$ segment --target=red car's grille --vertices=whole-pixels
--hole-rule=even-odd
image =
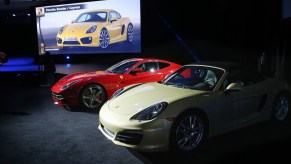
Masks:
[[[63,100],[64,99],[63,96],[52,92],[53,97],[58,100]]]

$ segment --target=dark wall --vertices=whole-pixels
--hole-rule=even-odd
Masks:
[[[277,0],[263,1],[265,0],[203,0],[187,1],[179,1],[153,0],[141,0],[142,12],[142,57],[155,57],[162,58],[178,62],[184,64],[194,62],[198,60],[222,60],[239,62],[256,66],[256,61],[262,51],[264,51],[271,55],[281,17],[281,2]],[[6,51],[12,56],[31,55],[35,55],[36,51],[35,25],[33,21],[25,21],[8,21],[1,26],[1,37],[8,33],[8,37],[4,37],[5,43],[1,45],[1,49]],[[113,55],[97,55],[92,58],[106,57],[111,58],[125,58],[135,56],[141,56],[138,54],[124,54],[119,56]]]
[[[280,23],[281,15],[281,2],[276,0],[267,1],[261,0],[239,0],[235,1],[229,0],[199,0],[191,1],[192,4],[183,2],[163,1],[146,0],[147,4],[151,4],[157,13],[162,15],[167,20],[171,27],[176,32],[185,40],[188,45],[198,53],[201,60],[225,60],[255,64],[258,57],[262,51],[266,51],[270,55],[271,55],[277,30]]]

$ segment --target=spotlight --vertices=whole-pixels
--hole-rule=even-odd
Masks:
[[[17,16],[14,14],[13,14],[12,13],[13,17]]]
[[[69,60],[70,58],[70,56],[66,56],[66,59]]]
[[[30,16],[30,14],[27,14],[27,16]]]

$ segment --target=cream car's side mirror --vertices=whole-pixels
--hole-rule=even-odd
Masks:
[[[239,91],[242,90],[242,86],[238,83],[232,83],[228,85],[224,92],[226,93]]]

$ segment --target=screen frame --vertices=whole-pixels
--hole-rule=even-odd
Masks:
[[[51,54],[53,57],[58,56],[62,57],[70,55],[75,56],[81,55],[82,56],[103,56],[104,54],[108,56],[128,55],[129,56],[136,56],[140,57],[143,53],[143,39],[142,20],[143,16],[142,15],[142,2],[141,0],[137,0],[135,1],[139,1],[140,7],[139,12],[140,16],[139,20],[140,26],[139,28],[140,32],[139,36],[140,38],[139,42],[140,46],[139,52],[124,52],[126,51],[118,52],[105,52],[107,53],[97,52],[99,51],[92,53],[83,53],[73,54],[63,53]],[[107,1],[105,0],[90,0],[84,1],[76,0],[78,1],[70,2],[62,2],[64,1],[58,2],[44,2],[44,3],[33,6],[30,7],[31,15],[32,25],[34,29],[35,33],[33,34],[35,34],[34,39],[35,37],[35,50],[34,52],[35,56],[44,56],[44,52],[43,54],[38,53],[40,52],[39,47],[38,34],[37,30],[38,30],[36,11],[36,8],[41,7],[52,7],[58,5],[67,5],[79,3],[85,3],[92,2]]]

